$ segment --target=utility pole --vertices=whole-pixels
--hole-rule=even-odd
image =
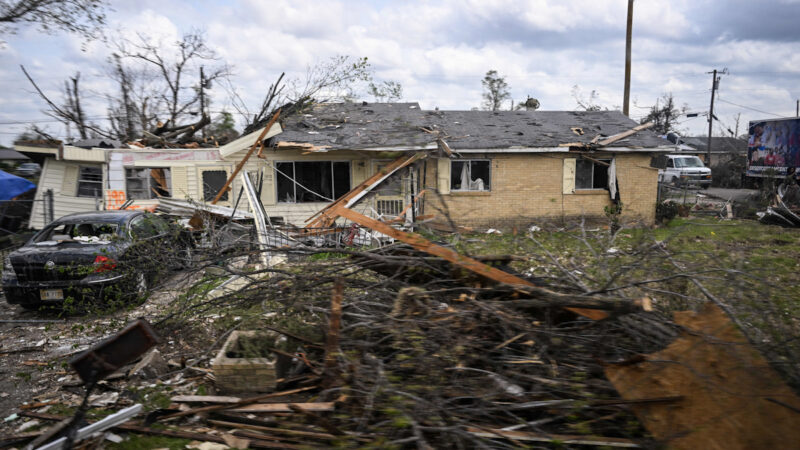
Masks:
[[[631,56],[632,36],[633,6],[634,0],[628,0],[627,19],[626,44],[625,78],[624,85],[623,114],[629,117],[630,88],[631,74]]]
[[[200,100],[200,108],[201,120],[205,115],[205,98],[204,94],[205,84],[203,65],[200,68],[200,94],[199,92]],[[206,126],[201,129],[201,135],[204,139],[206,136]]]
[[[708,130],[707,151],[706,162],[710,167],[711,159],[712,134],[713,124],[713,118],[714,116],[713,111],[714,105],[715,91],[718,87],[719,80],[717,77],[717,71],[715,68],[712,73],[712,82],[711,99],[708,120]]]
[[[796,116],[799,117],[800,117],[800,99],[798,99],[796,103]]]

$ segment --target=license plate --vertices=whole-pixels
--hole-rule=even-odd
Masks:
[[[64,298],[63,289],[44,289],[40,291],[40,296],[41,300],[63,300]]]

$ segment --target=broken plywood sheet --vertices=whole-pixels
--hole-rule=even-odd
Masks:
[[[624,399],[630,400],[670,396],[684,396],[682,401],[670,405],[638,405],[633,407],[637,415],[654,437],[667,442],[670,448],[693,449],[723,449],[784,448],[800,444],[800,400],[769,365],[762,355],[750,344],[722,310],[709,302],[701,312],[675,312],[675,321],[688,329],[665,350],[646,356],[646,362],[633,365],[607,367],[606,374]]]

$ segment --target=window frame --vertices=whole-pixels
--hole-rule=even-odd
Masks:
[[[322,199],[322,200],[310,202],[297,202],[296,163],[329,163],[331,177],[331,194],[336,201],[336,190],[334,168],[334,163],[347,163],[348,183],[345,193],[351,190],[353,185],[352,166],[353,160],[340,159],[338,160],[293,160],[273,161],[274,179],[274,184],[276,203],[289,204],[325,203],[330,201]],[[288,202],[281,198],[280,191],[280,178],[284,176],[289,179],[293,188],[292,197],[294,201]],[[292,177],[285,175],[278,171],[278,164],[292,163]]]
[[[492,192],[492,181],[493,177],[492,168],[492,160],[488,158],[471,158],[469,159],[455,159],[450,161],[450,192],[458,193],[469,192]],[[485,162],[488,164],[489,176],[489,183],[484,182],[484,188],[488,184],[488,189],[486,188],[482,190],[474,189],[462,189],[464,188],[457,189],[453,188],[453,179],[455,173],[453,169],[453,165],[458,162],[461,163],[468,163],[468,175],[471,181],[472,165],[473,162]]]
[[[169,233],[169,224],[163,219],[155,215],[146,213],[134,217],[129,221],[127,226],[129,237],[133,240],[143,240],[156,238]],[[145,230],[150,235],[138,236],[134,232],[134,228],[140,225],[144,225]]]
[[[84,198],[103,198],[103,167],[82,165],[78,167],[78,171],[76,183],[76,192],[74,196]],[[99,171],[100,180],[95,180],[83,179],[84,174],[84,170],[94,170]],[[91,188],[92,185],[98,185],[94,195],[81,194],[82,187],[87,187]]]
[[[172,182],[172,172],[171,167],[125,167],[125,193],[127,199],[144,200],[151,200],[160,198],[152,190],[153,186],[150,183],[153,179],[151,174],[152,170],[165,170],[165,180],[167,184],[167,195],[163,195],[160,197],[167,197],[171,198],[173,189]],[[129,180],[134,180],[134,179],[143,181],[147,187],[146,189],[134,189],[134,191],[142,192],[143,191],[149,195],[145,198],[137,197],[132,197],[130,193],[132,188],[129,185]],[[145,178],[133,177],[129,177],[129,171],[137,171],[140,170],[147,170]]]
[[[199,179],[201,194],[204,202],[211,202],[219,194],[219,190],[225,185],[229,177],[229,172],[225,168],[213,167],[202,167],[199,171],[200,174]],[[209,188],[207,192],[206,187],[211,185],[208,185],[205,180],[205,173],[214,173],[216,172],[220,172],[224,173],[224,180],[219,189],[212,193]],[[229,199],[229,193],[230,189],[227,189],[220,197],[219,202],[227,202]],[[206,193],[210,194],[207,197]]]
[[[608,159],[600,158],[595,158],[599,161],[607,163],[608,166],[600,164],[591,159],[585,158],[578,158],[576,162],[575,177],[575,191],[609,191],[608,180],[608,176],[606,176],[606,182],[604,186],[600,187],[595,187],[595,175],[596,167],[600,165],[607,171],[614,158],[613,157]],[[578,167],[582,161],[587,162],[592,164],[592,178],[589,184],[592,187],[579,187],[579,172]]]

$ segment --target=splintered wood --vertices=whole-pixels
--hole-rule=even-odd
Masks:
[[[533,283],[501,270],[494,268],[469,257],[460,254],[452,250],[433,243],[419,235],[398,230],[384,223],[366,216],[347,208],[340,206],[328,214],[340,216],[359,224],[411,245],[417,249],[442,258],[452,263],[492,280],[510,285],[535,286]],[[567,307],[566,309],[594,320],[600,320],[608,317],[608,312],[590,309]]]
[[[411,164],[416,161],[425,157],[424,153],[416,153],[410,156],[404,155],[389,164],[356,186],[348,192],[313,215],[306,220],[307,223],[306,228],[322,228],[332,226],[338,217],[334,211],[340,206],[344,206],[351,200],[385,180],[390,175],[396,171]]]
[[[669,448],[690,449],[727,449],[785,448],[797,445],[800,441],[800,400],[756,349],[750,345],[742,334],[719,307],[709,303],[698,313],[688,311],[675,313],[675,322],[687,328],[680,337],[662,351],[645,356],[645,361],[638,364],[606,367],[606,374],[623,398],[631,400],[663,396],[682,396],[683,400],[670,405],[644,404],[633,406],[635,413],[654,437],[665,442]]]

